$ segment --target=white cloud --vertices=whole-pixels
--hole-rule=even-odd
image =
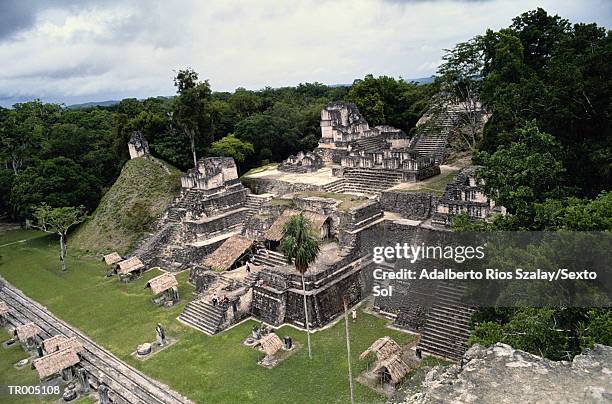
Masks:
[[[348,83],[367,74],[401,76],[408,78],[427,76],[435,72],[444,48],[483,32],[488,27],[496,29],[510,24],[512,17],[537,6],[528,0],[450,1],[394,1],[352,0],[279,2],[274,0],[201,2],[196,0],[177,2],[136,0],[125,2],[90,1],[80,7],[48,7],[38,12],[32,25],[0,43],[0,59],[5,61],[0,72],[0,98],[37,96],[49,100],[70,102],[134,96],[141,97],[173,94],[172,71],[188,65],[210,80],[214,90],[232,90],[239,86],[256,89],[266,86],[294,85],[300,82]],[[537,5],[575,21],[595,21],[602,25],[610,24],[611,13],[605,0],[579,2],[546,0]]]

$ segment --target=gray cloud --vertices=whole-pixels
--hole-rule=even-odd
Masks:
[[[13,38],[15,34],[25,31],[33,27],[39,15],[46,10],[55,9],[71,11],[88,7],[97,4],[102,5],[111,3],[113,1],[95,0],[2,0],[0,3],[0,41],[2,41]]]
[[[444,50],[489,28],[497,29],[509,25],[513,17],[534,7],[532,0],[299,0],[286,4],[273,0],[250,2],[235,0],[212,1],[186,0],[177,3],[161,0],[52,0],[0,0],[0,60],[6,61],[0,71],[0,105],[10,105],[11,101],[35,98],[65,103],[173,94],[172,71],[189,65],[210,81],[214,90],[232,90],[240,86],[252,89],[317,81],[330,84],[348,83],[369,73],[409,78],[426,77],[435,72]],[[604,26],[612,21],[608,0],[541,0],[539,5],[551,12],[575,21],[596,22]]]
[[[29,2],[16,0],[8,0],[6,1],[0,2],[0,40],[11,37],[14,34],[31,27],[35,21],[35,13],[32,12]]]

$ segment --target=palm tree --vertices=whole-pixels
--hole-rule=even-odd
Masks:
[[[309,358],[312,359],[310,332],[304,275],[308,268],[316,259],[320,250],[318,242],[318,238],[312,228],[310,221],[301,214],[290,217],[283,230],[283,236],[281,242],[281,248],[288,263],[293,262],[301,277],[303,293],[303,301],[308,344],[308,350]]]

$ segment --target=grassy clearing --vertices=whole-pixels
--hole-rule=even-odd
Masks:
[[[138,239],[163,212],[167,205],[180,190],[180,171],[164,162],[153,158],[149,159],[137,158],[127,162],[117,180],[104,196],[92,217],[78,229],[71,238],[74,246],[86,252],[93,253],[105,253],[116,251],[123,254],[130,250]]]
[[[270,206],[282,206],[291,207],[295,206],[295,202],[291,199],[279,198],[273,198],[269,203]]]
[[[305,191],[294,194],[296,198],[297,197],[315,197],[335,199],[341,203],[337,207],[342,211],[347,211],[350,209],[361,205],[368,201],[366,197],[355,195],[338,193],[326,192],[309,191]]]
[[[349,399],[343,322],[313,335],[314,360],[308,360],[307,350],[303,348],[273,369],[261,368],[256,362],[264,355],[240,343],[249,334],[254,322],[250,320],[211,338],[181,324],[176,319],[187,299],[191,298],[192,288],[186,283],[187,273],[179,274],[179,289],[183,300],[180,306],[169,309],[155,306],[150,301],[150,291],[144,288],[145,281],[156,275],[152,270],[131,284],[120,284],[116,278],[104,278],[105,268],[101,262],[84,257],[68,256],[68,272],[62,273],[58,269],[56,240],[33,231],[18,231],[0,235],[0,246],[9,240],[24,239],[29,240],[9,249],[0,248],[0,252],[4,257],[0,267],[0,273],[27,294],[49,308],[52,312],[81,330],[122,359],[198,402],[227,403],[245,402],[288,403],[346,403]],[[388,335],[402,343],[411,342],[413,336],[385,328],[386,320],[360,312],[357,321],[351,324],[352,360],[355,378],[367,365],[358,360],[358,355],[380,336]],[[178,339],[177,343],[143,362],[135,359],[130,355],[140,343],[154,340],[156,322],[162,322],[169,335]],[[356,382],[356,402],[385,402],[384,398]],[[305,347],[306,343],[305,333],[285,325],[277,331],[280,336],[289,335]]]
[[[424,181],[417,183],[416,187],[408,189],[400,189],[397,191],[404,192],[408,192],[412,193],[423,192],[432,194],[435,196],[442,196],[446,188],[446,187],[460,170],[456,169],[457,170],[451,170],[447,172],[433,177]]]
[[[278,163],[271,163],[266,165],[254,168],[251,169],[241,176],[243,177],[247,177],[254,174],[258,173],[274,168],[278,166]]]

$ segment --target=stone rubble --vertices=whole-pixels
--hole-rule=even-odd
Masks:
[[[488,348],[475,344],[465,353],[463,370],[459,365],[452,365],[446,368],[436,367],[427,374],[421,391],[406,398],[404,402],[417,404],[436,403],[543,403],[603,403],[612,401],[612,347],[598,345],[582,354],[575,357],[572,362],[563,361],[555,362],[515,349],[506,344],[498,343]]]

